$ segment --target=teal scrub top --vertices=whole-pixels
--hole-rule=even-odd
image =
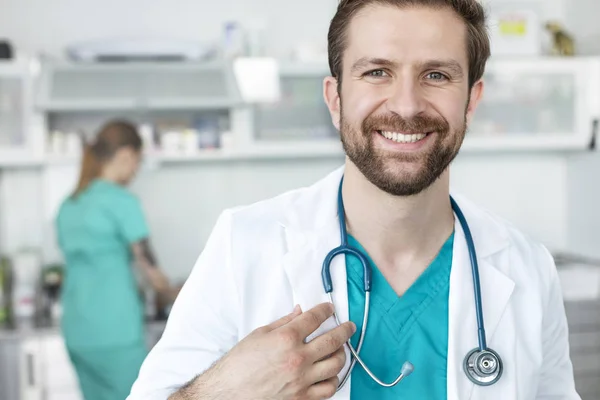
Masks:
[[[66,199],[61,206],[56,221],[58,241],[65,258],[66,274],[61,296],[63,309],[62,328],[66,343],[70,348],[94,348],[124,346],[143,342],[143,307],[132,265],[131,244],[147,237],[149,232],[139,200],[124,188],[108,181],[96,179],[78,196]]]
[[[349,245],[359,249],[369,260],[372,270],[371,304],[366,334],[360,355],[370,369],[381,380],[388,383],[394,381],[399,374],[403,363],[408,360],[414,365],[414,372],[395,387],[385,388],[373,381],[360,365],[356,363],[351,376],[351,400],[368,399],[389,400],[408,399],[446,399],[448,324],[449,279],[451,270],[454,233],[445,243],[435,259],[407,291],[399,297],[373,262],[366,251],[353,237],[349,236]],[[346,256],[348,276],[349,312],[351,320],[357,325],[357,331],[351,340],[356,349],[362,325],[364,304],[363,271],[361,264],[355,257]]]

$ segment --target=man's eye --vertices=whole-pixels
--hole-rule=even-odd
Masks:
[[[376,70],[369,71],[365,73],[365,76],[376,77],[383,77],[387,76],[386,72],[384,70],[378,69]]]
[[[444,74],[437,72],[433,72],[428,74],[427,73],[427,78],[433,80],[439,81],[446,80],[447,78]]]

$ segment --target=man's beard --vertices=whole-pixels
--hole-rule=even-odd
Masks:
[[[343,147],[348,157],[368,180],[380,189],[395,196],[408,196],[417,195],[434,183],[448,167],[460,150],[466,131],[466,110],[464,124],[451,132],[447,119],[422,116],[417,116],[409,120],[404,119],[396,114],[392,114],[381,116],[370,116],[363,121],[360,132],[356,130],[344,119],[343,112],[340,116],[340,130]],[[374,131],[385,131],[412,134],[436,132],[435,141],[426,153],[405,153],[397,152],[388,154],[383,150],[374,147]],[[409,163],[418,165],[418,169],[407,171],[403,169],[402,163]]]

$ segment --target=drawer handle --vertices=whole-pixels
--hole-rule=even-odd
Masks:
[[[27,354],[27,358],[26,363],[27,361],[27,366],[28,382],[29,386],[33,387],[35,386],[35,382],[34,361],[34,355],[32,354]]]

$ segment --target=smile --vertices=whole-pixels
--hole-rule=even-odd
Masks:
[[[387,139],[399,143],[414,143],[424,139],[427,135],[426,133],[418,134],[405,134],[396,132],[386,131],[376,131],[380,134]]]

